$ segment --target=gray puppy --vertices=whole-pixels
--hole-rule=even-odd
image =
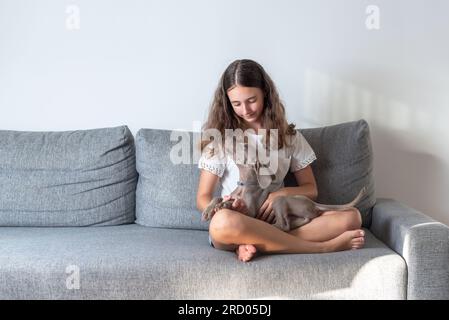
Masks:
[[[277,191],[282,187],[282,182],[276,182],[276,174],[260,175],[259,172],[262,167],[268,168],[256,160],[254,164],[242,164],[236,163],[239,169],[239,180],[237,184],[237,188],[230,194],[231,199],[225,201],[220,197],[214,197],[202,213],[202,220],[209,220],[219,210],[223,208],[233,209],[231,208],[234,199],[242,199],[248,210],[247,216],[255,217],[270,193]],[[276,197],[272,204],[273,212],[275,216],[274,226],[284,231],[288,231],[301,226],[309,222],[323,213],[330,210],[341,211],[349,209],[359,203],[367,190],[364,186],[352,202],[341,205],[328,205],[316,203],[304,195],[284,196]]]

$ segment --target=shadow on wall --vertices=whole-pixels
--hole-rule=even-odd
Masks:
[[[438,146],[443,143],[434,137],[443,137],[445,128],[442,124],[442,115],[435,115],[431,112],[382,95],[316,70],[308,68],[305,73],[304,92],[304,112],[301,118],[306,123],[315,127],[357,120],[364,118],[369,122],[373,146],[375,183],[377,196],[396,199],[444,223],[449,225],[449,218],[444,210],[445,190],[449,190],[449,170],[442,154],[440,159],[434,154],[439,150],[445,150]]]
[[[385,197],[393,198],[406,204],[432,217],[437,220],[449,225],[449,219],[443,203],[447,196],[448,184],[447,180],[448,175],[444,162],[434,155],[407,149],[398,137],[398,133],[384,128],[380,128],[374,123],[372,126],[374,134],[372,134],[374,158],[375,173],[376,179],[376,185],[378,193]]]
[[[378,123],[379,126],[407,131],[408,134],[416,134],[438,126],[445,129],[445,125],[437,117],[427,110],[426,111],[413,107],[409,104],[372,91],[354,84],[316,70],[308,68],[305,72],[305,77],[304,118],[313,124],[331,123],[335,124],[352,120],[357,120],[361,118],[369,119],[371,123]]]

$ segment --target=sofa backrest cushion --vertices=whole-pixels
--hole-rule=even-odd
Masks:
[[[183,133],[187,139],[190,150],[189,158],[192,163],[176,164],[171,162],[170,155],[173,146],[179,145],[179,141],[171,141],[170,136],[173,131],[156,129],[139,129],[136,138],[136,145],[137,169],[139,176],[136,194],[136,223],[147,226],[207,230],[209,222],[202,222],[200,213],[196,207],[196,195],[200,170],[197,163],[193,163],[193,136],[198,133],[187,132]],[[317,202],[327,204],[342,204],[350,202],[358,193],[363,186],[367,187],[367,192],[357,207],[361,212],[364,227],[370,225],[372,208],[375,204],[372,151],[368,125],[365,119],[326,127],[300,130],[315,152],[318,159],[311,164],[317,182],[319,195]],[[285,186],[297,186],[294,175],[290,172],[284,180]],[[214,195],[219,195],[222,187],[217,187]]]
[[[135,169],[135,151],[133,135],[125,125],[119,127],[84,130],[52,132],[24,131],[0,130],[0,226],[99,226],[116,225],[135,222],[135,192],[137,181],[137,173]]]
[[[170,137],[172,133],[170,130],[150,129],[140,129],[136,136],[136,166],[139,176],[136,194],[136,223],[146,226],[156,227],[179,228],[207,230],[209,222],[201,221],[201,215],[196,206],[196,195],[200,172],[193,158],[194,135],[199,138],[199,133],[187,132],[173,132],[176,137],[176,141],[171,141]],[[170,156],[171,152],[176,152],[181,155],[174,146],[180,146],[181,138],[186,144],[187,152],[183,156],[188,156],[183,163],[173,163]],[[218,187],[214,195],[219,195],[222,187]]]
[[[300,130],[315,152],[317,159],[311,165],[316,179],[318,190],[318,197],[316,202],[324,204],[345,204],[351,202],[363,187],[366,187],[366,194],[356,206],[362,214],[362,226],[367,227],[371,225],[372,209],[376,201],[373,171],[373,153],[369,125],[364,119],[348,122],[330,126]],[[285,186],[297,186],[296,180],[293,174],[289,172],[284,181]]]

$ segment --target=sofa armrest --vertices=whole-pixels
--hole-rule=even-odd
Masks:
[[[432,219],[426,215],[415,210],[393,199],[378,198],[372,213],[372,223],[370,229],[373,234],[393,250],[403,257],[407,264],[408,272],[407,299],[449,299],[449,228],[445,225]]]

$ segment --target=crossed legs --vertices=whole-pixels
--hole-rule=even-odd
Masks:
[[[215,248],[223,250],[236,251],[239,259],[243,261],[249,261],[257,252],[270,253],[310,253],[329,252],[361,248],[364,243],[364,234],[361,228],[361,219],[360,212],[355,208],[345,211],[327,211],[304,226],[285,232],[264,221],[253,218],[232,210],[226,209],[219,210],[213,217],[210,223],[209,232]]]

